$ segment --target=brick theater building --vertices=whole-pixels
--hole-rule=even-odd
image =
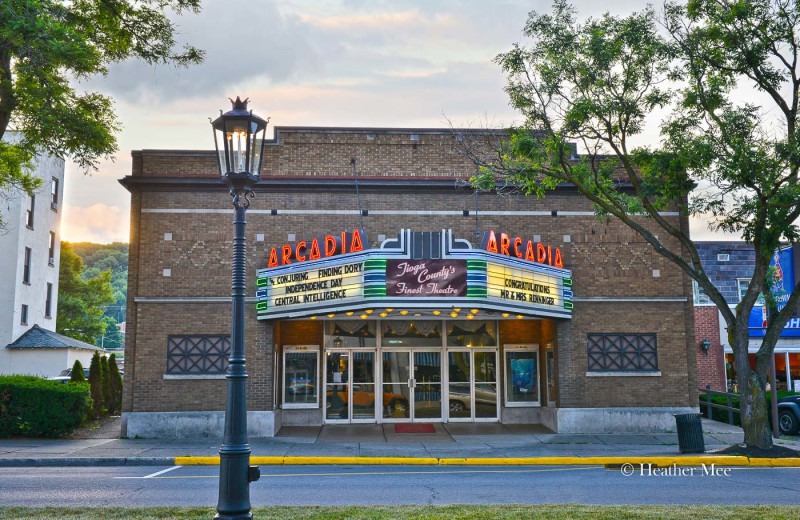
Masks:
[[[508,424],[541,424],[559,433],[674,430],[673,414],[697,409],[697,394],[692,281],[623,224],[598,221],[589,202],[568,185],[540,200],[526,196],[476,192],[460,183],[475,171],[473,163],[453,152],[454,136],[451,130],[418,129],[278,127],[265,147],[262,175],[248,213],[246,349],[248,380],[248,429],[253,436],[273,436],[282,425],[418,422],[498,422]],[[219,180],[215,151],[142,150],[133,152],[132,173],[120,182],[132,193],[123,434],[132,437],[221,436],[225,404],[225,369],[230,337],[233,211],[227,190]],[[672,224],[688,230],[688,219],[674,211],[663,213]],[[350,159],[357,159],[360,212]],[[670,237],[660,237],[675,250],[679,248]]]

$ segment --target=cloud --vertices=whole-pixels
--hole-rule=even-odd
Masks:
[[[129,211],[122,207],[109,205],[102,203],[97,203],[87,207],[65,205],[61,223],[62,239],[71,242],[80,242],[85,241],[106,243],[114,241],[128,242],[129,238]]]
[[[134,59],[111,66],[108,76],[87,82],[89,87],[101,89],[129,102],[150,104],[199,95],[222,95],[232,85],[252,77],[261,77],[270,82],[283,82],[299,71],[313,71],[319,68],[318,50],[314,48],[305,23],[293,14],[283,15],[272,1],[228,0],[205,3],[200,15],[185,14],[174,19],[179,28],[179,38],[206,51],[206,58],[202,64],[183,69],[167,66],[152,67]]]

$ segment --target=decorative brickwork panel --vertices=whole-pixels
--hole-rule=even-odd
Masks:
[[[655,334],[587,334],[588,354],[588,367],[590,371],[643,371],[658,370],[657,353],[657,343]]]
[[[230,352],[230,335],[199,335],[195,336],[181,335],[172,335],[168,337],[167,356],[167,374],[224,374],[227,367],[227,362]]]

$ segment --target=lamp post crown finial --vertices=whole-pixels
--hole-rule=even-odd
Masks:
[[[241,100],[239,96],[237,96],[235,100],[229,98],[232,104],[232,108],[235,110],[247,110],[247,105],[249,101],[249,98],[245,98],[245,100]]]

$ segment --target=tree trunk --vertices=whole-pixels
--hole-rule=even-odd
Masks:
[[[9,124],[13,110],[15,107],[15,102],[13,92],[13,80],[11,66],[11,51],[7,42],[0,42],[0,138],[2,138]]]
[[[740,412],[741,424],[744,431],[744,443],[749,447],[755,447],[763,449],[771,449],[773,445],[772,434],[768,419],[768,406],[766,398],[766,370],[762,361],[757,359],[756,370],[751,370],[748,356],[749,332],[745,325],[740,331],[737,326],[734,333],[728,336],[733,350],[740,397]]]
[[[741,421],[744,432],[744,443],[749,447],[756,447],[767,450],[773,448],[773,437],[768,418],[768,406],[765,389],[765,385],[754,371],[747,371],[747,378],[740,378],[740,403]]]

